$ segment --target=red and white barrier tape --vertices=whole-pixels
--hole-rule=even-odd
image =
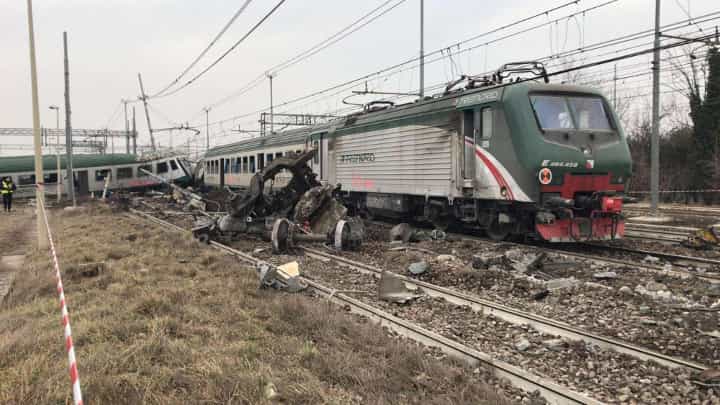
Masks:
[[[54,267],[56,273],[57,289],[61,308],[62,320],[64,331],[65,344],[68,356],[70,378],[72,383],[73,400],[75,405],[82,405],[83,403],[75,354],[67,306],[61,275],[60,269],[45,207],[43,201],[39,199],[38,204],[39,209],[42,213],[46,229]],[[37,186],[42,187],[42,185]]]

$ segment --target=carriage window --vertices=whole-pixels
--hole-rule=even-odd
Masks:
[[[273,161],[274,157],[275,156],[271,153],[266,155],[266,160],[268,164]]]
[[[178,167],[175,161],[174,160],[170,160],[169,162],[171,167],[171,170],[178,170]]]
[[[569,111],[565,97],[559,96],[551,96],[544,95],[540,96],[530,96],[531,103],[541,128],[545,130],[551,130],[574,129],[574,125]]]
[[[143,165],[138,167],[138,177],[144,177],[148,176],[147,174],[142,171],[143,170],[148,171],[146,172],[152,173],[152,166],[150,165]]]
[[[18,185],[34,185],[35,183],[35,175],[22,175],[18,176]]]
[[[101,170],[96,170],[95,175],[96,181],[105,181],[106,177],[111,179],[111,170],[109,169],[103,169]]]
[[[257,157],[257,169],[258,171],[262,171],[264,169],[265,165],[264,159],[265,155],[263,154],[258,154]]]
[[[315,149],[316,153],[314,154],[313,161],[316,164],[320,163],[319,162],[319,152],[320,154],[319,147],[319,141],[314,141],[313,144],[313,148]]]
[[[251,173],[255,173],[255,156],[250,156],[249,159],[249,172]]]
[[[158,174],[167,173],[168,171],[168,166],[167,162],[160,162],[162,163],[157,163],[157,172]]]
[[[248,165],[248,157],[246,156],[245,155],[242,159],[242,171],[243,173],[247,173],[249,172]]]
[[[275,155],[276,160],[277,158],[281,158],[283,155],[283,153],[281,152],[277,152]]]
[[[128,179],[133,177],[133,168],[131,167],[123,167],[117,169],[117,176],[118,180],[124,179]]]
[[[50,173],[48,174],[44,174],[44,183],[47,184],[57,184],[58,178],[57,173]]]
[[[571,110],[577,124],[577,128],[581,130],[612,130],[602,100],[597,97],[569,97],[568,99]]]

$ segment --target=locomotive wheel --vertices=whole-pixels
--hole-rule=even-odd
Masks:
[[[493,240],[497,241],[501,241],[506,240],[511,233],[513,229],[513,223],[500,224],[496,218],[486,230],[487,235]]]
[[[292,224],[286,219],[277,219],[274,224],[271,235],[272,249],[274,254],[282,254],[288,251],[292,246]]]
[[[197,240],[202,243],[207,244],[211,243],[210,242],[210,235],[207,233],[201,233],[197,235],[196,236]]]

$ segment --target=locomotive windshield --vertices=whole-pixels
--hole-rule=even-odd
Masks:
[[[599,97],[595,96],[542,95],[531,95],[530,100],[538,122],[542,130],[594,130],[607,131],[612,129],[603,100]]]

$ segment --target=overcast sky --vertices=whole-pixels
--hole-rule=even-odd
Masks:
[[[161,0],[35,0],[34,6],[41,116],[42,125],[55,127],[55,114],[47,108],[52,104],[63,105],[62,31],[68,31],[70,48],[72,119],[74,128],[124,128],[120,99],[138,97],[137,73],[142,72],[147,92],[154,93],[173,80],[213,38],[245,0],[209,0],[199,1]],[[163,128],[179,123],[204,124],[202,108],[228,96],[272,66],[321,41],[381,4],[383,0],[288,0],[262,26],[224,60],[190,87],[170,97],[150,101],[153,126]],[[278,74],[274,82],[276,104],[335,85],[416,56],[419,48],[419,0],[407,0],[385,15],[322,52]],[[510,61],[531,59],[652,27],[654,0],[621,0],[566,21],[521,35],[428,66],[426,85],[441,83],[460,73],[479,73]],[[429,52],[561,4],[567,1],[508,0],[500,2],[469,0],[426,0],[426,48]],[[0,127],[32,127],[32,121],[26,4],[20,0],[0,0],[0,48],[4,51],[0,67]],[[222,39],[190,75],[202,69],[237,40],[277,3],[273,0],[254,0]],[[266,108],[270,102],[267,82],[209,112],[212,122]],[[694,16],[720,10],[718,0],[662,0],[662,22],[667,23]],[[383,80],[371,80],[370,89],[389,91],[413,91],[418,85],[417,70],[410,70]],[[211,127],[214,144],[235,141],[239,136],[228,131],[232,128],[256,129],[257,115]],[[281,111],[321,113],[342,108],[341,100],[347,92],[309,104],[301,103],[277,109]],[[574,5],[486,38],[490,39],[606,2],[583,0]],[[136,104],[141,141],[147,143],[146,126],[141,104]],[[31,139],[14,140],[2,139],[2,144],[30,143]],[[161,145],[168,145],[168,133],[158,135]],[[175,133],[175,144],[187,138]],[[7,155],[9,147],[3,147],[0,152]]]

